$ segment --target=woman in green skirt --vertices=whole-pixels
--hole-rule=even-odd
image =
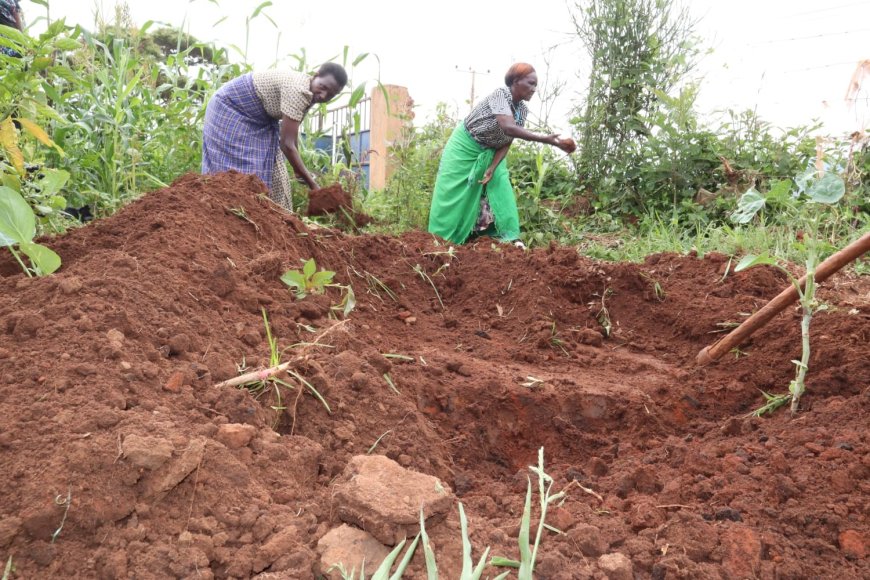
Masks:
[[[554,145],[569,153],[575,149],[571,139],[560,140],[557,134],[540,134],[524,129],[528,111],[525,101],[530,100],[537,88],[538,79],[534,67],[525,63],[516,63],[510,67],[505,77],[505,84],[481,101],[454,130],[442,154],[431,206],[428,231],[460,245],[473,236],[490,235],[502,241],[515,243],[521,247],[518,211],[506,164],[502,163],[514,138]]]

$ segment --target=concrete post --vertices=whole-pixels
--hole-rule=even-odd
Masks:
[[[410,97],[407,88],[395,85],[383,85],[383,90],[377,86],[372,89],[371,102],[371,109],[369,166],[370,172],[369,187],[372,191],[384,189],[389,178],[395,169],[395,163],[391,161],[388,149],[401,139],[403,130],[411,127],[414,115],[413,110],[413,101]],[[387,92],[387,99],[383,93]]]

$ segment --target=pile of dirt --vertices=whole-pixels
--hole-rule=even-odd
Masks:
[[[351,194],[343,189],[340,184],[334,184],[325,188],[316,189],[309,192],[309,200],[306,212],[309,217],[331,215],[337,215],[342,220],[352,222],[356,227],[360,228],[370,224],[373,218],[364,213],[354,211]]]
[[[45,242],[61,255],[64,267],[50,278],[26,279],[6,254],[0,262],[0,558],[13,558],[14,578],[85,577],[124,578],[312,578],[325,571],[319,554],[328,535],[366,521],[366,513],[348,516],[347,489],[366,456],[385,456],[403,468],[437,478],[439,493],[453,493],[464,506],[476,558],[490,545],[493,555],[518,558],[517,539],[529,473],[542,446],[554,491],[568,490],[564,504],[551,504],[539,554],[535,578],[868,578],[870,359],[870,282],[838,275],[824,285],[821,296],[832,308],[815,316],[806,409],[795,417],[746,418],[761,400],[757,390],[783,392],[801,348],[797,310],[776,317],[736,354],[706,369],[693,365],[696,353],[779,292],[787,281],[773,269],[729,273],[726,256],[653,255],[643,264],[608,264],[582,258],[570,247],[527,251],[485,242],[453,249],[427,234],[348,236],[330,229],[311,230],[264,198],[256,179],[233,174],[182,177],[170,188],[148,194],[112,216]],[[282,398],[214,384],[270,362],[263,310],[291,368]],[[310,258],[355,292],[356,308],[343,320],[339,286],[297,301],[278,278]],[[426,522],[442,578],[457,578],[463,562],[456,505]],[[421,549],[405,577],[426,577]],[[390,527],[379,521],[374,543],[391,543]],[[384,503],[414,503],[410,497],[383,498]]]

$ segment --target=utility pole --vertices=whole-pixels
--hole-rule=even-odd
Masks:
[[[471,86],[469,106],[470,110],[474,108],[475,92],[475,79],[478,74],[489,74],[491,70],[479,71],[475,70],[469,66],[467,71],[461,70],[457,64],[455,68],[457,72],[467,73],[471,73]]]

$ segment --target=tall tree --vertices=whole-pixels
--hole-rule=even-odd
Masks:
[[[654,114],[662,94],[667,95],[695,65],[697,50],[693,35],[695,22],[677,0],[582,0],[576,3],[572,13],[576,30],[591,59],[588,93],[585,102],[577,107],[574,123],[581,137],[580,168],[591,186],[595,189],[619,167],[630,161],[632,152],[650,133],[651,129],[645,119]]]

